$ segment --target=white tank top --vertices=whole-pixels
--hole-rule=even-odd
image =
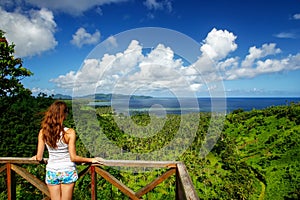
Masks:
[[[49,146],[46,144],[49,153],[49,157],[48,162],[46,166],[46,170],[53,171],[71,171],[76,169],[76,167],[75,163],[71,161],[69,152],[68,148],[68,144],[64,143],[63,140],[63,135],[61,132],[61,137],[57,143],[57,148],[53,148]],[[64,128],[64,131],[67,131],[68,129],[69,128]]]

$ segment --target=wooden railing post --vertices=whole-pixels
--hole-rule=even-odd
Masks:
[[[176,200],[179,200],[184,199],[184,188],[183,188],[180,176],[178,169],[177,167],[176,170],[176,189],[175,187]]]
[[[176,200],[182,200],[180,199],[187,200],[199,200],[199,198],[195,189],[193,185],[192,181],[184,164],[183,163],[179,163],[177,164],[176,181]]]
[[[95,166],[91,166],[90,168],[91,176],[91,200],[96,200],[97,198],[97,174],[95,170]]]
[[[11,168],[11,163],[8,162],[6,165],[7,171],[7,188],[8,196],[8,200],[15,200],[16,198],[16,184],[15,173]]]

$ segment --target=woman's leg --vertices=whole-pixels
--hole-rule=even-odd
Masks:
[[[72,199],[73,191],[75,183],[74,181],[73,183],[65,184],[61,184],[61,190],[62,194],[61,199],[64,200],[70,200]]]
[[[51,200],[61,200],[61,184],[57,184],[59,185],[47,185],[50,193]]]

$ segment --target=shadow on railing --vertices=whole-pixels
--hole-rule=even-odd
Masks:
[[[96,188],[97,184],[97,174],[99,175],[116,187],[124,194],[131,199],[136,200],[142,199],[142,196],[146,194],[156,187],[159,184],[171,176],[175,174],[176,180],[176,200],[195,200],[199,199],[193,185],[185,165],[181,162],[167,161],[147,161],[125,160],[106,160],[103,166],[118,167],[164,168],[169,169],[151,182],[136,192],[135,192],[120,181],[108,172],[98,165],[88,165],[86,168],[79,172],[79,178],[82,177],[88,173],[91,175],[91,199],[96,200],[97,196],[97,192]],[[15,174],[19,175],[25,179],[33,185],[45,195],[48,196],[43,199],[50,199],[50,195],[46,184],[35,176],[19,165],[22,164],[41,164],[37,161],[29,159],[31,158],[7,157],[0,157],[0,163],[5,165],[0,166],[0,173],[6,170],[7,178],[7,192],[8,200],[16,199],[16,183]]]

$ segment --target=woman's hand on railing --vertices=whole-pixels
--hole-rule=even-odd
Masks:
[[[47,158],[46,160],[42,158],[43,159],[39,160],[37,159],[37,155],[35,155],[31,157],[30,160],[35,160],[39,162],[41,164],[47,164]]]
[[[36,155],[35,155],[31,157],[30,160],[37,160]]]
[[[105,159],[104,159],[100,157],[96,157],[92,159],[92,164],[97,164],[104,165]]]

